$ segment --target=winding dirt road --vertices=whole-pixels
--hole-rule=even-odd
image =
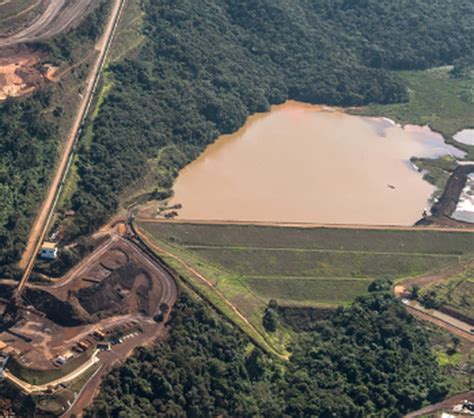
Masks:
[[[12,46],[23,43],[33,42],[49,38],[61,33],[78,22],[85,15],[94,0],[49,0],[49,3],[44,12],[29,26],[5,38],[0,38],[0,47],[5,47]]]

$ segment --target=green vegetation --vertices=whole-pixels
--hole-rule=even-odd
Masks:
[[[78,163],[80,179],[71,207],[77,212],[76,224],[69,232],[70,237],[89,232],[98,226],[138,189],[146,187],[146,197],[160,197],[170,188],[178,170],[195,157],[221,134],[233,132],[243,125],[248,116],[288,99],[345,106],[375,103],[397,103],[409,98],[403,79],[390,70],[416,70],[452,63],[457,59],[471,55],[474,42],[470,28],[473,5],[470,0],[450,0],[441,7],[435,1],[415,0],[408,4],[388,0],[336,1],[274,0],[206,0],[198,2],[187,0],[145,0],[142,4],[144,41],[136,39],[141,48],[133,57],[115,63],[109,67],[113,82],[113,89],[107,96],[94,123],[94,134],[91,146],[83,149]]]
[[[472,266],[464,272],[444,282],[430,286],[422,290],[421,295],[421,301],[431,303],[452,315],[471,323],[474,325],[474,269]]]
[[[42,385],[65,376],[77,369],[92,357],[94,350],[91,349],[68,361],[61,368],[52,368],[48,370],[37,370],[21,365],[13,356],[8,363],[8,369],[18,378],[28,383],[38,385]]]
[[[177,223],[155,223],[139,222],[140,226],[149,230],[162,240],[174,244],[187,247],[195,246],[269,248],[320,250],[338,250],[352,252],[363,252],[425,254],[467,255],[474,252],[474,235],[470,233],[456,232],[439,232],[421,229],[415,231],[411,230],[324,228],[285,227],[244,225],[224,225]]]
[[[153,222],[139,221],[138,226],[147,236],[152,247],[154,242],[159,245],[153,249],[193,287],[263,347],[271,347],[282,354],[289,337],[287,328],[279,328],[276,333],[268,333],[262,323],[266,305],[273,298],[283,305],[316,306],[347,305],[360,295],[366,294],[372,280],[386,277],[396,279],[415,276],[450,265],[456,265],[474,252],[474,234],[428,231],[381,230],[359,229],[278,227],[247,225],[224,225]],[[251,323],[253,328],[242,321],[225,303],[233,304]],[[206,285],[190,268],[202,274],[213,286]],[[187,264],[187,268],[169,254],[174,255]]]
[[[471,390],[473,389],[474,363],[474,354],[471,344],[430,323],[424,322],[423,326],[429,334],[430,343],[434,354],[441,370],[444,376],[444,381],[449,385],[449,395],[453,395]]]
[[[24,247],[31,222],[36,214],[54,168],[63,135],[70,129],[69,123],[74,113],[77,103],[77,96],[86,74],[86,61],[56,85],[50,84],[43,90],[39,91],[30,97],[13,99],[0,103],[0,194],[2,198],[0,204],[0,268],[2,275],[7,273],[5,266],[10,265],[18,260]],[[101,28],[106,15],[109,0],[102,0],[86,20],[73,31],[45,44],[37,45],[45,54],[43,62],[55,62],[59,65],[67,66],[82,61],[89,51]]]
[[[402,253],[356,252],[329,249],[325,251],[299,250],[278,250],[262,248],[240,249],[229,248],[203,249],[194,247],[189,249],[199,257],[214,265],[219,265],[228,270],[247,276],[266,276],[271,275],[325,277],[346,277],[373,278],[383,275],[394,277],[404,277],[421,274],[429,270],[438,268],[444,265],[454,263],[459,260],[459,256],[439,254],[434,255]]]
[[[24,244],[31,221],[35,214],[48,181],[49,176],[54,165],[54,157],[57,153],[56,120],[41,116],[50,106],[54,107],[51,101],[51,94],[45,93],[37,93],[33,97],[19,101],[13,101],[0,104],[0,135],[2,139],[0,143],[0,193],[2,197],[0,205],[0,259],[5,265],[18,259]]]
[[[410,71],[397,73],[405,82],[409,89],[409,101],[401,104],[385,105],[372,105],[365,108],[360,113],[368,115],[378,115],[390,118],[402,124],[430,125],[432,129],[441,133],[448,140],[452,143],[452,136],[464,128],[474,127],[473,115],[474,111],[474,66],[459,77],[453,76],[451,71],[452,67],[443,67],[422,71]],[[474,147],[455,143],[462,149],[469,152],[469,158],[474,158]]]
[[[247,339],[205,307],[185,294],[181,294],[173,312],[169,339],[148,350],[142,349],[120,369],[114,371],[105,381],[100,394],[86,416],[93,417],[149,416],[180,417],[238,416],[243,417],[309,416],[330,417],[395,417],[418,408],[427,402],[434,402],[442,398],[447,392],[435,358],[431,353],[426,335],[413,318],[389,294],[377,293],[357,300],[350,308],[338,310],[331,320],[321,322],[315,331],[297,336],[293,344],[293,354],[287,363],[268,357],[250,345]]]
[[[370,281],[361,279],[317,278],[299,278],[277,277],[263,278],[249,278],[245,281],[251,289],[262,299],[274,298],[287,303],[298,302],[304,304],[310,304],[314,300],[319,304],[332,304],[349,303],[356,297],[367,293]]]

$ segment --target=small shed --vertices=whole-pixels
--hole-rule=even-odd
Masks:
[[[40,257],[45,259],[52,260],[57,259],[58,249],[55,243],[49,242],[44,242],[41,248],[40,255]]]

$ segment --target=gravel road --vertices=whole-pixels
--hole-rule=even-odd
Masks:
[[[25,28],[14,34],[6,38],[0,38],[0,47],[8,47],[23,43],[33,42],[49,38],[62,32],[80,20],[84,16],[93,0],[49,0],[49,3],[42,15],[33,22],[29,27]]]

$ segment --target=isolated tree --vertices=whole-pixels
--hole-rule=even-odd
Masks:
[[[456,336],[452,336],[451,340],[452,344],[452,349],[451,347],[452,353],[452,354],[456,353],[458,349],[461,342],[460,338]]]
[[[369,292],[390,292],[393,284],[391,280],[387,278],[380,278],[375,280],[370,284],[368,288]]]
[[[410,295],[411,299],[415,300],[418,299],[420,290],[420,287],[418,285],[414,284],[411,288]]]
[[[275,332],[277,328],[278,323],[277,314],[274,310],[269,307],[266,307],[262,320],[262,323],[265,329],[269,332]]]

